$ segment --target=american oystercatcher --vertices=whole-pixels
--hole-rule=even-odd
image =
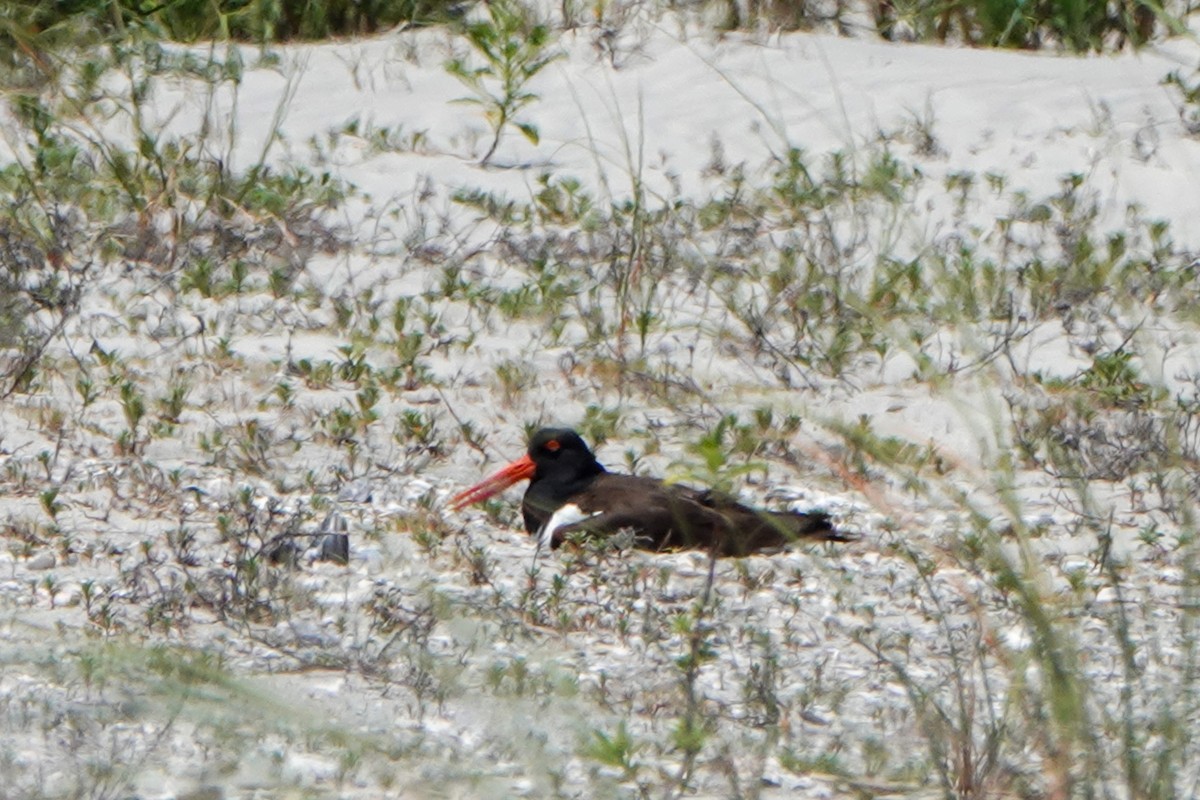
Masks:
[[[530,481],[521,506],[527,532],[537,535],[539,546],[556,547],[575,534],[604,537],[626,530],[632,531],[636,545],[648,550],[708,549],[722,556],[742,556],[762,549],[782,547],[799,539],[845,541],[854,538],[835,530],[827,514],[780,512],[751,509],[721,491],[697,489],[656,479],[608,472],[574,430],[548,427],[537,432],[530,441],[526,455],[452,498],[452,508],[457,510],[486,499],[525,479]]]

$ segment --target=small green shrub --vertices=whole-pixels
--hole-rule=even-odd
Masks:
[[[531,12],[517,0],[495,0],[486,4],[487,19],[467,24],[463,31],[475,55],[483,62],[481,66],[470,66],[465,59],[457,58],[446,61],[446,70],[468,87],[472,95],[457,101],[481,106],[492,131],[492,140],[479,162],[486,165],[495,153],[503,133],[510,125],[517,128],[530,142],[537,145],[539,138],[538,130],[532,122],[518,119],[520,112],[537,99],[537,95],[527,90],[528,83],[558,56],[548,50],[551,43],[549,26],[531,20]]]

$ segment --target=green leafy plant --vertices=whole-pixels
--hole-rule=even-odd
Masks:
[[[625,721],[621,721],[615,731],[610,735],[600,730],[592,730],[592,740],[583,748],[584,754],[602,764],[620,769],[625,777],[635,777],[640,767],[635,758],[639,745],[629,731]]]
[[[539,142],[538,128],[533,124],[517,118],[520,112],[539,97],[527,89],[529,82],[558,56],[550,51],[550,30],[545,24],[533,22],[526,7],[516,0],[499,0],[486,4],[487,19],[465,25],[464,34],[476,57],[482,60],[482,66],[471,66],[465,59],[455,58],[446,62],[445,69],[469,88],[472,95],[455,101],[481,106],[491,129],[492,139],[479,163],[487,165],[495,153],[504,132],[509,126],[516,127],[533,145]]]

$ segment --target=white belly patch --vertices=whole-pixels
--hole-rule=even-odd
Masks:
[[[557,509],[539,532],[538,541],[538,548],[550,548],[554,535],[559,529],[596,516],[602,512],[583,513],[577,504],[567,504]]]

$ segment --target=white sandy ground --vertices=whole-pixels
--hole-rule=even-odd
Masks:
[[[528,582],[534,546],[509,507],[500,523],[473,510],[451,518],[460,532],[429,549],[414,539],[425,509],[520,451],[525,422],[578,422],[589,404],[620,404],[617,388],[562,367],[583,334],[576,319],[553,347],[539,324],[464,319],[462,306],[435,307],[449,340],[472,330],[471,347],[436,350],[425,359],[440,383],[386,397],[356,461],[310,432],[324,414],[354,399],[346,386],[299,392],[295,411],[270,400],[288,359],[337,360],[346,340],[327,305],[271,299],[266,292],[217,301],[165,291],[114,264],[55,351],[85,353],[93,339],[120,354],[150,386],[163,387],[177,368],[194,383],[180,427],[135,459],[113,455],[122,413],[111,395],[84,412],[69,385],[10,400],[0,416],[3,486],[0,514],[15,527],[47,524],[38,493],[55,484],[72,555],[48,545],[0,553],[0,797],[634,797],[635,781],[582,755],[595,730],[613,732],[624,719],[638,741],[666,743],[679,718],[678,658],[687,642],[669,623],[699,596],[709,566],[701,555],[621,554],[580,569],[559,553],[543,559],[535,584],[540,603],[563,574],[568,598],[559,617],[527,621],[513,608]],[[450,102],[466,92],[441,66],[465,45],[441,30],[399,32],[364,41],[278,48],[279,67],[249,67],[241,86],[222,88],[209,120],[236,133],[227,154],[240,167],[255,162],[279,108],[282,136],[268,160],[328,170],[359,190],[337,213],[354,243],[346,253],[314,259],[304,276],[328,296],[415,296],[441,280],[410,252],[434,228],[441,245],[485,249],[469,263],[471,281],[519,282],[486,254],[496,228],[451,197],[461,187],[483,188],[526,202],[542,173],[577,177],[604,199],[629,197],[635,174],[657,199],[710,197],[713,153],[756,176],[788,147],[859,152],[885,135],[932,129],[936,151],[904,154],[930,177],[905,224],[934,236],[952,226],[953,204],[936,189],[950,172],[996,173],[1037,198],[1055,191],[1065,173],[1083,173],[1102,201],[1105,225],[1121,226],[1129,203],[1166,220],[1181,247],[1200,247],[1200,140],[1187,136],[1162,77],[1197,64],[1200,49],[1188,40],[1117,56],[1067,58],[793,34],[715,36],[669,15],[630,22],[617,58],[606,57],[598,32],[584,27],[557,40],[564,55],[532,83],[540,145],[506,135],[490,169],[477,165],[488,135],[476,108]],[[882,757],[881,793],[915,796],[927,791],[920,725],[904,686],[860,641],[909,639],[909,677],[932,690],[952,684],[957,669],[946,649],[989,596],[978,579],[947,564],[926,584],[893,544],[911,539],[927,555],[957,530],[952,506],[918,498],[882,476],[870,492],[843,482],[821,454],[833,439],[807,423],[796,437],[796,451],[813,457],[803,469],[776,464],[744,485],[752,499],[831,509],[863,541],[718,564],[716,653],[697,679],[704,702],[722,721],[703,753],[696,796],[843,797],[851,784],[816,771],[786,769],[786,757],[834,753],[861,777]],[[898,351],[841,382],[818,381],[816,390],[792,390],[718,342],[719,308],[680,281],[660,288],[666,324],[653,338],[649,361],[674,366],[730,411],[771,404],[810,419],[871,419],[874,431],[932,445],[957,468],[949,484],[995,511],[991,462],[1009,443],[993,430],[1002,373],[959,378],[944,392],[913,380],[914,354]],[[288,618],[229,624],[209,608],[151,609],[148,600],[209,580],[220,515],[239,519],[243,486],[262,515],[273,504],[311,533],[332,506],[350,520],[352,563],[273,571],[296,605]],[[1131,625],[1170,664],[1178,642],[1182,571],[1169,554],[1131,544],[1148,517],[1124,488],[1097,485],[1132,563]],[[1048,597],[1066,592],[1068,575],[1091,570],[1094,540],[1069,526],[1075,518],[1044,474],[1018,473],[1024,516],[1044,531],[1036,547]],[[641,462],[661,474],[681,455],[695,400],[656,404],[621,407],[627,431],[662,431],[662,452]],[[490,433],[487,458],[461,443],[435,457],[392,436],[395,416],[412,408],[433,416],[447,437],[461,418]],[[1091,360],[1057,321],[1036,326],[1020,346],[1021,370],[1070,377]],[[200,439],[253,421],[272,432],[267,475],[244,471],[233,449],[221,458],[201,451]],[[165,130],[187,136],[204,118],[204,91],[183,81],[153,96]],[[1096,677],[1119,671],[1103,616],[1118,599],[1102,588],[1089,596],[1083,636]],[[212,655],[234,678],[194,682],[149,657],[140,645],[181,644]],[[1176,340],[1154,378],[1200,370],[1194,329],[1148,327],[1144,335]],[[985,664],[1019,660],[1030,634],[997,604]],[[530,366],[534,383],[521,400],[506,402],[496,384],[495,367],[509,359]],[[777,668],[782,719],[748,698],[749,674]],[[678,753],[646,744],[639,776],[657,786],[678,769]],[[421,136],[415,151],[382,152],[346,127]],[[107,637],[88,616],[84,583],[109,600],[120,632]],[[165,541],[184,527],[197,536],[197,565],[171,564]],[[934,363],[949,363],[963,345],[948,331]],[[43,420],[56,408],[70,421],[58,442]],[[488,581],[472,581],[470,563],[481,552],[490,565]],[[616,468],[626,448],[616,440],[599,451]],[[37,454],[61,448],[48,481]],[[213,358],[224,336],[233,359]],[[155,612],[187,624],[153,624]],[[975,209],[987,221],[1004,208]]]

